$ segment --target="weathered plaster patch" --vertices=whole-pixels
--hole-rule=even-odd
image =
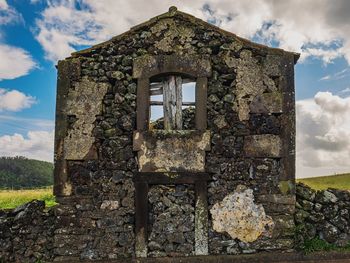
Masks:
[[[249,120],[249,104],[254,97],[264,92],[263,77],[262,69],[257,60],[252,57],[251,51],[243,50],[240,55],[240,59],[236,59],[235,63],[231,62],[232,65],[236,66],[236,79],[237,83],[236,88],[236,106],[238,111],[239,119],[242,120]]]
[[[180,25],[176,25],[175,21],[172,19],[162,19],[155,25],[151,29],[152,33],[158,36],[160,35],[162,31],[167,30],[164,34],[164,37],[159,41],[155,43],[155,47],[163,51],[168,52],[172,51],[174,48],[174,40],[178,38],[180,46],[176,46],[175,48],[180,49],[193,49],[193,46],[191,45],[191,41],[195,34],[191,28]]]
[[[254,98],[250,104],[250,112],[253,113],[282,113],[282,106],[283,98],[282,93],[278,92],[272,92],[270,93],[266,93],[259,95],[258,95]]]
[[[268,76],[280,76],[282,75],[281,68],[284,66],[282,65],[281,64],[281,56],[279,55],[267,55],[265,60],[264,61],[264,74],[266,74]]]
[[[224,232],[228,233],[233,239],[237,238],[244,242],[252,242],[258,239],[261,235],[270,236],[274,227],[274,223],[271,217],[266,215],[263,205],[254,203],[254,197],[252,188],[247,190],[245,186],[239,185],[233,194],[227,195],[222,201],[215,204],[210,210],[212,217],[214,230],[221,233]]]
[[[72,186],[70,182],[66,182],[63,184],[62,191],[62,195],[67,196],[71,195],[72,191]]]
[[[68,160],[82,160],[89,152],[95,140],[92,133],[96,116],[102,112],[102,102],[110,84],[104,83],[97,83],[90,80],[85,76],[80,82],[76,82],[73,89],[69,90],[65,114],[68,115],[74,115],[77,119],[70,130],[69,129],[64,140],[64,158]]]
[[[139,171],[148,172],[178,172],[182,171],[203,172],[205,164],[205,151],[210,149],[210,132],[199,133],[196,131],[168,131],[157,130],[144,133],[135,132],[134,137],[134,150],[138,151],[138,155]]]
[[[253,100],[261,99],[263,102],[262,108],[268,105],[267,109],[262,109],[267,112],[281,112],[281,98],[280,94],[274,93],[267,95],[264,94],[265,91],[271,92],[275,92],[277,88],[274,81],[268,76],[264,74],[264,67],[259,63],[257,59],[252,56],[252,52],[248,50],[242,50],[239,58],[232,57],[228,52],[223,59],[228,67],[235,69],[236,73],[236,88],[235,92],[236,100],[234,106],[238,112],[239,118],[241,121],[249,119],[249,114],[251,110],[250,105]],[[256,105],[256,100],[252,106]],[[270,103],[274,104],[270,107]],[[275,69],[274,72],[279,70]]]
[[[264,134],[262,135],[257,135],[245,136],[244,143],[244,151],[246,156],[249,157],[281,157],[282,153],[282,142],[281,138],[277,135],[268,134]]]

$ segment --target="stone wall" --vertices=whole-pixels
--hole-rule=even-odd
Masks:
[[[54,215],[54,209],[58,215],[62,206],[50,210],[44,209],[44,202],[35,200],[14,209],[0,212],[0,262],[37,262],[38,260],[51,261],[60,249],[67,251],[64,242],[73,244],[72,237],[76,237],[74,246],[72,250],[87,246],[85,244],[93,241],[93,237],[83,233],[65,231],[68,228],[62,228],[61,218]],[[294,249],[301,250],[305,241],[318,238],[340,247],[348,245],[350,241],[350,192],[333,189],[318,191],[299,183],[296,187],[296,205],[295,222],[287,217],[265,217],[268,221],[273,218],[280,231],[290,230],[283,235],[295,236],[296,240]],[[178,185],[176,186],[153,186],[149,192],[150,211],[149,218],[152,231],[149,235],[148,252],[148,257],[188,255],[193,255],[194,251],[194,206],[193,185]],[[225,247],[227,254],[252,253],[252,247],[266,249],[268,243],[269,249],[276,249],[287,245],[283,239],[277,239],[273,242],[260,239],[250,244],[231,239],[228,234],[225,241],[216,239],[211,242],[218,242],[216,246],[212,244],[215,248]],[[235,203],[234,199],[240,198],[245,199],[242,203],[248,215],[250,206],[245,205],[253,201],[251,195],[244,188],[240,188],[234,195],[229,198],[230,204]],[[106,201],[101,204],[102,209],[106,209],[112,213],[120,207],[119,202]],[[94,223],[100,226],[105,223],[113,231],[113,220],[101,218]],[[70,212],[78,214],[89,206],[87,202],[81,202],[75,206],[80,209]],[[273,206],[265,210],[279,210],[274,203],[261,200],[265,207]],[[94,259],[93,250],[89,250],[81,257],[87,259]],[[119,242],[128,242],[126,235],[121,234],[117,237],[113,236]],[[232,210],[236,218],[240,219],[239,206]],[[260,229],[254,224],[255,232],[247,232],[251,235]],[[245,231],[238,231],[233,234],[243,235]],[[107,233],[100,237],[111,238]],[[243,239],[248,239],[252,236],[241,237]],[[59,245],[54,249],[54,242]],[[259,205],[255,205],[255,209],[259,209]],[[251,220],[251,214],[246,220]],[[232,224],[238,220],[231,220]],[[219,249],[216,254],[222,253]],[[120,222],[121,228],[124,222]]]
[[[55,191],[59,205],[54,209],[57,216],[54,245],[54,256],[56,260],[109,259],[135,256],[135,190],[133,179],[139,169],[137,153],[133,151],[133,133],[136,129],[136,110],[137,80],[132,77],[134,60],[145,61],[144,68],[151,67],[146,61],[155,56],[171,56],[171,59],[199,57],[208,64],[198,65],[206,69],[210,68],[211,75],[207,77],[206,126],[210,134],[210,146],[205,154],[203,169],[212,177],[207,187],[209,210],[218,207],[223,211],[232,209],[223,202],[227,198],[242,194],[248,196],[242,205],[238,203],[236,213],[242,216],[257,215],[252,217],[261,229],[253,235],[254,239],[240,239],[242,233],[231,235],[232,231],[218,231],[212,227],[215,220],[227,226],[227,220],[218,213],[209,212],[209,254],[229,254],[250,253],[269,250],[289,250],[293,248],[294,228],[293,214],[295,205],[294,186],[294,94],[293,69],[296,58],[295,54],[254,44],[172,8],[169,12],[148,21],[109,41],[78,53],[58,63],[58,82],[55,150]],[[176,216],[190,217],[195,204],[188,201],[189,197],[176,197],[168,205],[164,203],[162,185],[150,191],[149,205],[155,208],[152,196],[159,196],[162,209],[153,210],[149,232],[149,252],[157,255],[190,255],[192,251],[185,251],[179,240],[184,240],[184,246],[189,247],[193,241],[193,233],[188,233],[178,225],[171,231],[184,234],[176,240],[168,240],[164,245],[163,237],[155,227],[167,222],[163,220],[173,207],[188,207],[187,211],[180,211]],[[241,219],[241,226],[244,231],[255,231]],[[247,204],[250,215],[241,210]],[[264,227],[272,229],[263,232]],[[157,248],[158,244],[163,244],[162,248]]]
[[[4,211],[0,211],[0,262],[37,262],[37,260],[50,261],[53,259],[53,243],[55,226],[53,212],[52,210],[46,211],[44,209],[46,204],[42,201],[35,200],[33,201],[18,207],[12,210]]]
[[[169,185],[165,186],[161,185],[155,185],[157,186],[152,186],[149,192],[149,201],[151,208],[149,214],[149,222],[151,231],[149,234],[148,253],[148,257],[174,256],[183,255],[194,255],[194,199],[194,192],[193,185],[179,185],[173,186]]]
[[[319,191],[316,191],[302,184],[298,184],[296,190],[297,197],[295,219],[297,227],[296,229],[297,237],[297,245],[302,247],[304,242],[315,238],[319,238],[337,246],[342,247],[350,244],[350,191],[331,189]]]

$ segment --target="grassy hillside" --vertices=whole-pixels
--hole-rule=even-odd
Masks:
[[[32,188],[52,186],[53,182],[53,165],[52,163],[36,160],[29,159],[22,157],[0,157],[0,189],[11,189]]]
[[[43,200],[44,200],[47,207],[49,207],[55,205],[55,199],[53,195],[52,188],[53,187],[49,187],[49,188],[42,189],[22,190],[1,190],[0,193],[0,209],[11,209],[28,202],[34,199]]]
[[[348,174],[342,174],[329,176],[315,177],[311,178],[297,179],[298,182],[301,182],[309,186],[314,189],[319,190],[321,190],[329,188],[333,188],[346,190],[350,190],[350,173],[346,173]]]

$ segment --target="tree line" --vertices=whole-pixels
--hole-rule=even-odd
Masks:
[[[20,156],[15,157],[0,157],[0,189],[12,189],[33,188],[44,187],[53,185],[53,164],[49,162],[42,161],[30,159]]]

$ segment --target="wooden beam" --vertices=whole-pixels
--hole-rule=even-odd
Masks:
[[[182,120],[182,78],[179,76],[178,75],[175,79],[175,89],[176,101],[175,120],[175,129],[181,130],[183,121]]]
[[[150,111],[149,103],[150,99],[149,92],[149,79],[145,78],[140,78],[139,80],[138,78],[137,91],[137,130],[141,131],[142,130],[148,130],[148,126]]]
[[[210,175],[206,173],[202,172],[164,172],[166,173],[158,172],[139,172],[135,174],[134,179],[133,179],[135,183],[140,182],[140,183],[155,184],[193,184],[197,182],[202,181],[206,182],[206,181],[210,180]]]
[[[148,184],[144,182],[136,182],[135,185],[135,236],[136,234],[135,243],[135,251],[136,257],[147,257],[147,247],[148,229],[147,231],[148,223]]]
[[[205,77],[199,77],[198,79],[197,77],[196,88],[196,104],[195,119],[196,129],[201,130],[205,130],[207,127],[207,78]]]
[[[163,93],[163,84],[161,83],[151,83],[150,86],[150,96],[158,95],[162,95]]]
[[[197,181],[195,184],[196,203],[195,210],[195,255],[208,255],[208,215],[207,186],[207,182],[201,181]]]
[[[151,100],[150,105],[159,106],[163,106],[163,101],[152,101]],[[194,106],[197,104],[194,102],[182,102],[182,106]]]
[[[193,83],[194,83],[195,85],[196,81],[195,79],[183,78],[182,79],[182,84]]]
[[[160,82],[156,82],[154,83],[150,83],[150,89],[155,89],[164,87],[162,86],[164,85]]]
[[[165,130],[172,130],[176,127],[175,122],[176,104],[175,106],[176,98],[176,83],[175,76],[169,76],[167,80],[163,81],[164,101],[163,107],[164,111],[164,126]]]

